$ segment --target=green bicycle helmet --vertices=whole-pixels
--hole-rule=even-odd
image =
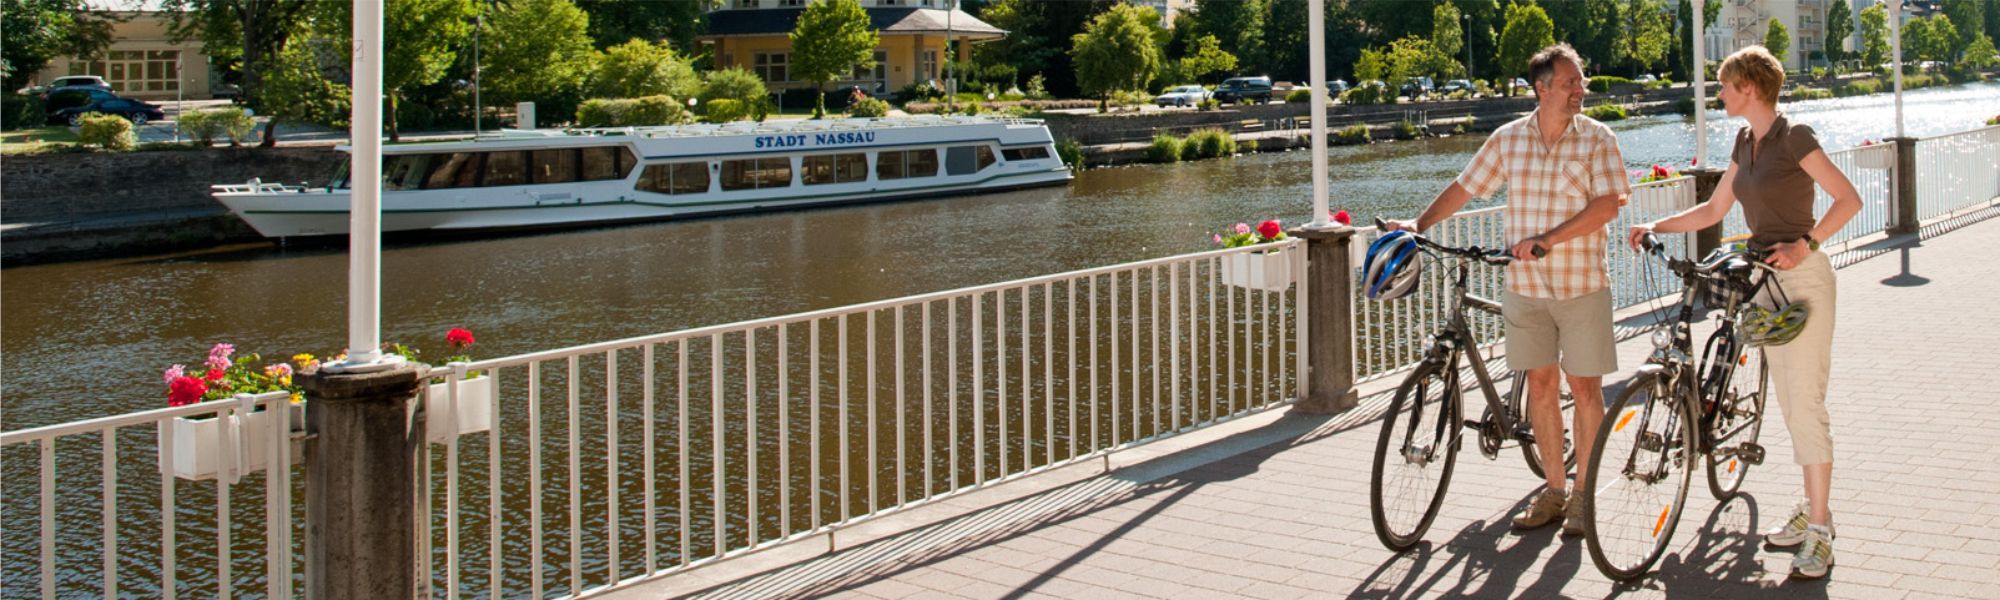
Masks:
[[[1803,302],[1791,302],[1774,310],[1753,303],[1745,308],[1738,328],[1751,346],[1780,346],[1794,340],[1804,328],[1809,316],[1809,310]]]

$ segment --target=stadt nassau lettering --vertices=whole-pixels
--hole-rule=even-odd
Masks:
[[[799,147],[809,145],[819,146],[870,143],[875,140],[875,132],[842,132],[838,133],[824,133],[809,135],[790,135],[760,136],[754,139],[754,147],[759,149]]]

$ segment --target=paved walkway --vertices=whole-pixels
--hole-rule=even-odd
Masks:
[[[2000,598],[2000,415],[2000,389],[1987,376],[1995,371],[1989,345],[2000,341],[2000,262],[1989,257],[2000,245],[2000,219],[1968,223],[1946,235],[1891,246],[1838,272],[1840,310],[1831,393],[1837,456],[1833,506],[1840,529],[1839,566],[1822,582],[1786,582],[1790,552],[1762,548],[1756,533],[1782,517],[1801,489],[1782,419],[1767,420],[1768,461],[1745,482],[1746,496],[1723,505],[1711,499],[1697,474],[1679,532],[1656,574],[1634,586],[1615,586],[1591,565],[1582,540],[1559,538],[1553,528],[1519,535],[1506,522],[1539,485],[1512,451],[1489,463],[1468,448],[1427,543],[1399,556],[1381,548],[1368,521],[1368,465],[1385,396],[1366,396],[1360,409],[1332,418],[1270,415],[1208,432],[1206,443],[1159,451],[1102,475],[1094,464],[1005,486],[1037,486],[1004,500],[961,499],[940,507],[950,517],[827,553],[824,541],[808,541],[626,590],[619,597],[661,597],[1024,598],[1608,597],[1867,598]],[[1650,346],[1639,338],[1619,345],[1628,374]]]

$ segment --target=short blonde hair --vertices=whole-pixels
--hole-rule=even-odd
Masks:
[[[1726,85],[1741,84],[1747,85],[1758,92],[1763,102],[1768,106],[1775,106],[1785,78],[1784,70],[1781,62],[1762,45],[1752,45],[1737,51],[1722,61],[1717,77]]]

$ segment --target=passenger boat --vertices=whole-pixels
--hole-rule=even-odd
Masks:
[[[561,130],[508,130],[460,142],[384,145],[381,230],[450,232],[574,226],[953,195],[1067,183],[1072,176],[1057,154],[1050,132],[1040,120],[975,116],[875,118]],[[350,201],[345,166],[329,185],[312,187],[260,182],[213,186],[213,196],[268,239],[343,235],[348,231]]]

